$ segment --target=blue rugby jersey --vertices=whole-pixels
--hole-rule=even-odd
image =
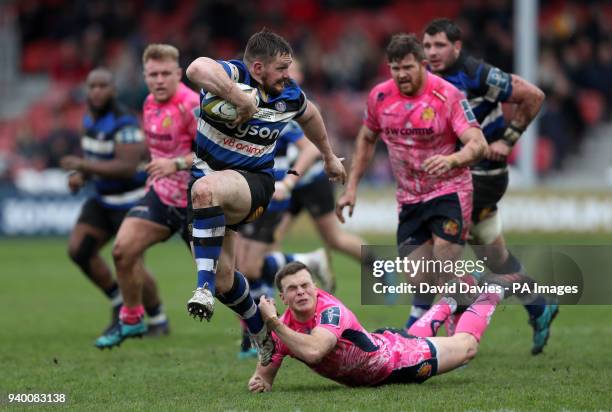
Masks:
[[[299,154],[299,149],[295,143],[301,139],[305,138],[302,130],[296,121],[291,121],[283,131],[277,141],[276,145],[274,161],[274,175],[275,181],[282,181],[285,177],[288,171],[294,164]],[[287,210],[290,204],[290,197],[281,201],[271,200],[267,210],[273,212]]]
[[[306,96],[296,83],[292,80],[285,87],[281,94],[274,96],[268,95],[258,87],[257,83],[251,76],[244,62],[240,60],[218,61],[232,81],[247,84],[257,89],[259,98],[258,111],[253,118],[241,125],[233,126],[229,123],[216,121],[208,116],[205,111],[201,110],[197,128],[195,157],[191,175],[195,178],[201,177],[211,171],[230,169],[273,174],[275,144],[282,132],[292,119],[299,117],[304,113],[307,103]],[[208,91],[201,89],[200,100],[202,100]]]
[[[115,156],[115,144],[121,144],[144,143],[144,137],[137,118],[122,108],[115,106],[96,120],[88,114],[84,115],[83,124],[85,134],[81,139],[81,145],[86,159],[95,160],[112,160]],[[145,185],[148,173],[142,170],[137,172],[130,178],[125,179],[113,178],[106,178],[94,175],[91,179],[95,187],[96,198],[104,207],[119,209],[128,209],[135,205],[145,194]]]
[[[440,75],[465,93],[473,112],[481,126],[483,133],[489,144],[502,138],[506,127],[503,115],[501,103],[507,100],[512,95],[512,86],[511,75],[499,69],[462,52],[454,65]],[[491,170],[506,167],[506,161],[494,161],[483,159],[471,168],[481,170]]]

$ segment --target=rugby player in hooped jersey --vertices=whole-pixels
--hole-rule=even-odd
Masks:
[[[508,249],[502,233],[502,222],[496,207],[509,185],[507,157],[523,132],[535,117],[543,104],[545,95],[538,87],[515,74],[507,73],[485,62],[477,60],[462,50],[462,31],[454,21],[443,18],[431,21],[424,30],[423,45],[431,70],[464,92],[482,128],[490,149],[486,157],[471,167],[474,191],[473,196],[472,227],[470,231],[470,243],[479,246],[475,251],[480,259],[484,259],[491,271],[499,275],[508,276],[524,271],[520,262]],[[551,324],[559,311],[557,303],[547,301],[542,295],[530,295],[521,299],[529,315],[529,322],[533,328],[533,338],[532,355],[541,353],[548,340]],[[514,105],[515,109],[508,125],[504,121],[502,102]]]
[[[368,333],[355,316],[338,298],[315,287],[307,267],[299,262],[292,262],[278,272],[275,281],[282,301],[288,308],[279,319],[274,302],[262,297],[259,306],[264,321],[273,334],[276,350],[269,365],[258,364],[248,383],[248,389],[253,393],[270,391],[277,373],[286,355],[301,361],[318,374],[348,386],[374,386],[398,383],[421,383],[433,376],[450,371],[469,362],[476,355],[480,340],[498,303],[503,296],[503,291],[481,294],[462,316],[452,337],[435,337],[428,331],[422,334],[387,328]],[[456,309],[456,300],[444,296],[431,310],[441,319],[450,316]]]
[[[163,44],[152,44],[147,47],[143,54],[144,78],[150,92],[143,106],[143,124],[147,143],[152,159],[147,168],[150,177],[147,183],[148,192],[141,202],[129,211],[119,230],[112,252],[124,303],[120,313],[120,322],[118,327],[98,339],[95,345],[101,348],[117,346],[126,338],[141,335],[147,332],[147,325],[143,323],[144,308],[142,303],[143,285],[146,270],[143,264],[145,251],[155,244],[166,240],[178,232],[189,247],[190,239],[187,226],[187,187],[190,177],[188,170],[193,158],[192,148],[196,129],[196,118],[194,114],[199,104],[198,95],[181,82],[181,70],[178,64],[179,52],[174,46]]]
[[[70,236],[68,252],[71,258],[94,284],[104,292],[111,302],[112,306],[111,324],[102,333],[107,333],[119,323],[119,312],[122,302],[118,283],[113,279],[112,272],[100,254],[101,250],[117,232],[127,212],[144,196],[147,173],[139,167],[146,158],[147,152],[142,131],[139,126],[138,119],[119,104],[116,98],[116,90],[112,73],[108,69],[100,67],[93,70],[88,74],[86,84],[88,110],[83,119],[84,134],[81,139],[81,146],[84,154],[83,158],[71,155],[64,156],[60,161],[62,168],[72,171],[68,179],[69,188],[73,193],[78,191],[89,181],[95,189],[95,194],[86,201]],[[159,313],[160,300],[156,293],[155,280],[147,275],[144,281],[147,286],[144,297],[146,309],[149,313],[155,312]],[[151,318],[149,324],[155,328],[157,319]]]
[[[469,228],[472,205],[472,182],[468,166],[482,157],[487,149],[486,141],[472,112],[462,93],[454,86],[426,70],[424,52],[415,35],[395,34],[386,50],[392,78],[375,86],[368,96],[366,117],[357,137],[356,147],[346,191],[338,200],[336,210],[339,219],[344,222],[343,209],[348,206],[350,217],[356,202],[357,186],[373,154],[377,139],[381,136],[388,148],[392,169],[397,182],[397,197],[399,217],[397,242],[400,254],[405,254],[408,247],[418,248],[411,256],[449,260],[456,260],[462,252]],[[464,144],[460,151],[456,149],[458,141]]]
[[[192,229],[195,259],[198,271],[197,287],[192,298],[188,302],[188,311],[195,317],[210,320],[214,312],[214,296],[234,311],[245,321],[262,364],[269,364],[274,347],[268,331],[263,322],[258,308],[249,293],[249,288],[245,277],[234,268],[236,230],[239,225],[256,219],[263,214],[272,196],[274,189],[273,171],[275,139],[293,118],[299,123],[305,134],[321,152],[329,178],[344,183],[346,176],[344,168],[332,151],[321,116],[316,107],[308,101],[298,85],[289,78],[288,70],[292,60],[292,50],[286,39],[265,29],[251,36],[246,46],[243,60],[217,61],[204,57],[197,58],[187,69],[187,77],[202,89],[201,96],[208,92],[223,98],[236,106],[238,116],[233,123],[224,123],[211,118],[202,110],[198,123],[191,195],[193,212]],[[256,88],[251,94],[243,93],[235,83],[244,83]],[[267,116],[253,117],[259,111],[266,112]]]

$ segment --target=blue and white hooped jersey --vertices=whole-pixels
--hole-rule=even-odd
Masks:
[[[113,107],[104,115],[95,119],[87,113],[83,120],[85,134],[81,139],[81,145],[86,159],[106,161],[115,158],[115,144],[131,144],[144,142],[144,135],[141,129],[137,118],[125,110],[118,107]],[[128,209],[135,205],[145,194],[145,185],[148,174],[143,170],[137,172],[131,178],[123,179],[94,176],[91,179],[95,187],[96,197],[101,204],[109,208]]]
[[[282,132],[276,143],[274,162],[274,177],[275,181],[282,181],[285,177],[287,173],[293,166],[299,155],[299,149],[295,143],[304,138],[304,134],[297,122],[291,121]],[[290,198],[281,201],[271,200],[267,210],[272,212],[277,211],[288,210],[290,203]]]
[[[295,145],[289,145],[288,152],[290,152],[288,156],[281,156],[282,151],[280,147],[282,139],[277,142],[277,154],[275,158],[275,180],[278,181],[283,179],[287,171],[292,167],[296,160],[299,153],[299,151]],[[297,182],[295,188],[299,188],[307,185],[320,178],[327,178],[324,168],[323,160],[319,158],[300,178]],[[281,138],[293,140],[293,143],[299,139],[304,137],[304,133],[298,123],[293,120],[282,133]],[[292,154],[293,151],[295,155]]]
[[[244,62],[237,60],[218,61],[232,81],[247,84],[258,89],[259,100],[258,111],[253,118],[241,125],[233,126],[229,123],[213,120],[201,109],[198,123],[196,141],[196,156],[192,170],[193,177],[199,178],[211,171],[231,169],[273,174],[275,146],[277,140],[292,119],[299,117],[304,113],[307,103],[306,96],[296,83],[292,80],[285,87],[281,94],[274,96],[268,95],[258,87],[257,83],[251,76]],[[207,91],[201,89],[200,100],[202,101]]]
[[[455,64],[441,76],[465,93],[473,112],[481,126],[483,133],[489,144],[502,138],[506,127],[503,116],[501,103],[507,100],[512,94],[512,82],[511,75],[499,69],[462,52]],[[507,163],[484,159],[472,167],[472,169],[491,170],[505,167]]]

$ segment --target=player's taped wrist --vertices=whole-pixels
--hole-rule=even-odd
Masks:
[[[183,156],[179,156],[179,157],[174,158],[174,164],[176,168],[177,171],[180,171],[188,169],[188,166],[186,161],[184,157]]]
[[[503,139],[509,146],[513,147],[520,138],[525,129],[517,126],[511,123],[504,131]]]

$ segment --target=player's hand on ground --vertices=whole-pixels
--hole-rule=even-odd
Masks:
[[[512,148],[507,143],[502,140],[497,140],[489,145],[488,150],[486,153],[486,158],[490,160],[497,161],[503,161],[511,154]]]
[[[77,193],[80,189],[85,183],[85,179],[82,173],[78,172],[73,172],[75,173],[71,173],[68,177],[68,186],[71,193]]]
[[[253,393],[268,392],[271,390],[271,385],[267,382],[260,376],[259,375],[255,375],[249,380],[248,385],[248,387],[249,391]]]
[[[265,322],[277,316],[277,310],[274,303],[274,299],[269,299],[265,296],[262,296],[260,299],[259,307],[263,322]]]
[[[449,171],[454,166],[452,160],[452,156],[435,155],[428,158],[423,162],[422,166],[425,172],[432,175],[439,176]]]
[[[69,156],[65,156],[60,159],[60,166],[62,169],[69,170],[79,170],[82,165],[84,161],[84,159],[80,157],[71,155],[67,155]]]
[[[341,223],[346,223],[344,218],[343,213],[344,208],[348,206],[349,210],[348,213],[348,217],[352,217],[354,208],[356,201],[356,194],[350,191],[346,191],[337,201],[336,206],[336,214]]]
[[[342,163],[343,158],[339,158],[334,155],[324,160],[324,169],[329,178],[333,182],[338,182],[344,185],[346,181],[347,175],[346,171]]]
[[[255,89],[248,93],[241,93],[245,96],[239,100],[236,105],[236,110],[237,116],[234,122],[231,123],[235,126],[242,124],[246,122],[254,116],[258,109],[257,106],[257,90]]]
[[[176,172],[177,168],[174,159],[163,158],[159,158],[153,160],[147,164],[145,169],[152,179],[155,180],[167,176]]]

